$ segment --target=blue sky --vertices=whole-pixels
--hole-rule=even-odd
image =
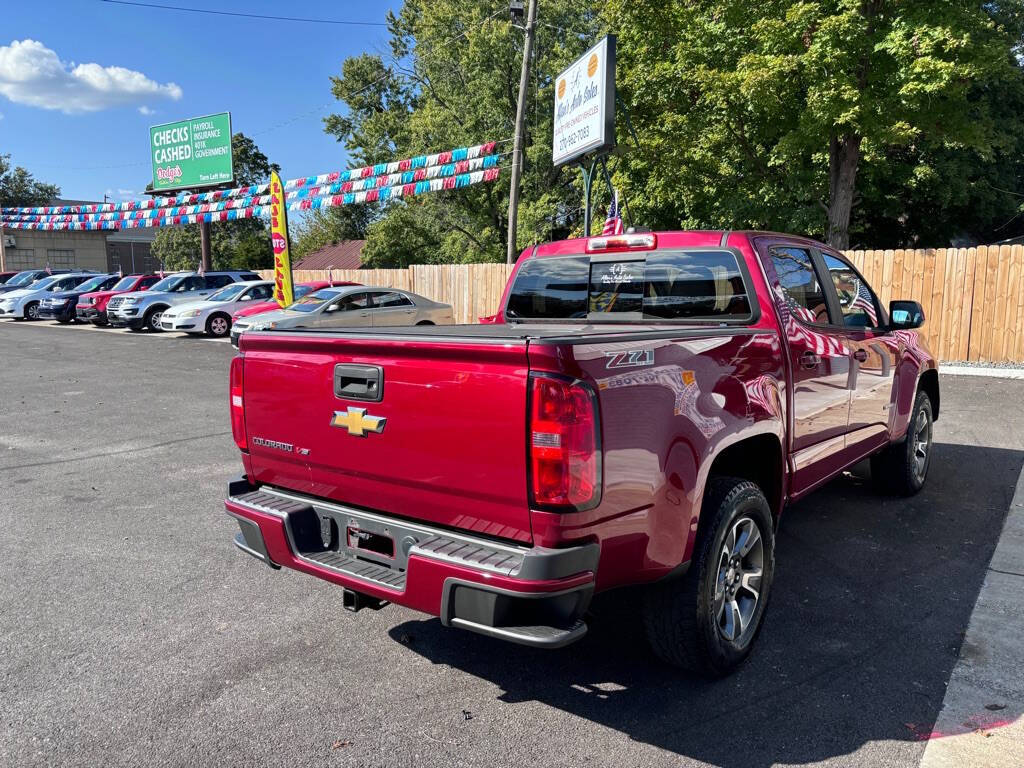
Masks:
[[[148,157],[148,129],[151,125],[221,111],[231,111],[234,130],[250,135],[271,160],[280,164],[285,179],[347,167],[343,147],[323,132],[321,118],[333,110],[329,79],[348,55],[386,50],[386,28],[259,20],[117,5],[95,0],[50,2],[6,2],[0,32],[0,151],[45,181],[60,185],[65,198],[100,200],[106,192],[115,200],[140,198],[151,173]],[[244,4],[227,0],[139,0],[139,2],[262,14],[376,22],[383,22],[387,9],[400,7],[401,1],[287,3],[252,0]]]

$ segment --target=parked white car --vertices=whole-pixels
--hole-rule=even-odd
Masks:
[[[160,328],[165,331],[181,331],[189,334],[198,335],[205,333],[215,337],[225,337],[231,332],[232,314],[247,302],[256,301],[267,301],[273,297],[273,282],[260,280],[234,283],[221,289],[206,299],[173,306],[163,312],[160,322]]]
[[[55,275],[38,281],[25,288],[16,290],[0,295],[0,317],[33,320],[38,320],[40,302],[54,293],[70,290],[88,279],[97,277],[97,273],[91,272],[81,272]]]

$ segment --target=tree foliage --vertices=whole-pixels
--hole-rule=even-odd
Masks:
[[[37,181],[30,172],[23,167],[12,165],[11,154],[0,154],[0,207],[31,207],[45,205],[60,195],[60,188],[55,185]]]
[[[389,51],[345,59],[340,76],[332,77],[332,91],[345,110],[325,119],[325,130],[344,144],[355,164],[367,164],[497,140],[499,153],[511,152],[524,33],[509,24],[506,7],[466,0],[407,0],[398,14],[389,14]],[[412,263],[450,263],[504,260],[507,232],[508,188],[507,158],[502,159],[502,181],[388,203],[368,226],[364,261],[371,266],[402,266]],[[568,172],[560,173],[551,168],[552,76],[585,50],[601,23],[587,5],[567,0],[545,0],[538,34],[526,130],[527,148],[518,244],[566,236],[580,217],[579,195]]]
[[[210,225],[211,266],[215,269],[264,269],[273,267],[273,255],[268,228],[263,221],[256,219],[244,219],[230,222],[216,223]],[[201,252],[200,225],[190,225],[182,227],[170,227],[158,229],[152,252],[164,265],[166,269],[197,269],[200,262]],[[268,181],[271,171],[279,171],[279,165],[270,162],[252,139],[239,132],[232,136],[233,165],[236,185],[260,184]]]
[[[1014,53],[1021,40],[1021,1],[990,4],[919,0],[694,0],[685,3],[648,0],[609,0],[604,19],[620,36],[619,89],[629,104],[641,145],[620,176],[646,221],[659,226],[767,227],[825,236],[842,248],[850,242],[893,243],[893,239],[941,241],[964,231],[987,238],[1015,207],[1012,197],[995,195],[987,180],[997,178],[1012,187],[1020,172],[1021,122],[1020,104],[1023,74]]]
[[[581,233],[582,186],[576,170],[551,168],[552,77],[606,32],[618,34],[619,145],[629,151],[609,163],[636,224],[659,228],[766,228],[810,234],[843,246],[940,245],[953,240],[993,241],[1024,233],[1024,216],[1018,216],[1024,172],[1024,77],[1018,55],[1024,29],[1024,0],[972,3],[935,0],[546,0],[540,7],[536,57],[530,87],[519,245]],[[372,163],[512,136],[523,35],[504,15],[471,0],[407,0],[399,13],[389,17],[389,50],[346,59],[331,88],[344,109],[325,120],[325,130],[343,143],[356,164]],[[501,260],[506,232],[508,173],[500,182],[391,203],[370,212],[365,255],[373,267],[413,263]],[[598,182],[595,218],[599,223],[608,193]],[[322,239],[331,229],[319,221],[312,231]]]

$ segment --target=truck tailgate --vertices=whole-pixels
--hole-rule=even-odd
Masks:
[[[528,375],[527,348],[525,340],[462,340],[422,335],[412,339],[376,338],[367,334],[299,334],[293,332],[242,335],[245,422],[253,480],[380,512],[520,542],[532,541],[526,474],[526,436]],[[382,379],[379,401],[352,399],[336,389],[335,372],[338,365],[379,367]]]

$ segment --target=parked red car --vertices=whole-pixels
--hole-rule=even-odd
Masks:
[[[106,310],[108,302],[113,296],[134,291],[145,291],[161,279],[158,275],[148,274],[126,275],[109,290],[93,292],[84,294],[79,298],[75,309],[77,318],[90,321],[97,326],[104,326],[108,325]]]
[[[236,546],[274,568],[290,567],[344,587],[343,604],[352,610],[393,602],[438,616],[443,624],[539,647],[560,647],[583,636],[585,611],[594,592],[627,585],[645,586],[641,620],[654,651],[665,661],[703,674],[724,675],[748,655],[761,627],[774,576],[776,527],[784,507],[869,455],[875,481],[896,494],[915,494],[925,484],[940,401],[937,366],[916,330],[925,322],[920,303],[895,300],[887,311],[855,267],[840,252],[805,238],[759,232],[659,232],[571,240],[541,245],[523,252],[504,292],[499,323],[458,326],[267,331],[244,333],[230,375],[230,419],[246,474],[229,484],[226,509],[241,525]]]
[[[293,295],[296,300],[313,291],[335,286],[358,285],[358,283],[341,281],[312,281],[296,284],[293,289]],[[235,312],[232,317],[232,323],[240,318],[254,315],[281,308],[276,301],[266,301],[249,304]]]

